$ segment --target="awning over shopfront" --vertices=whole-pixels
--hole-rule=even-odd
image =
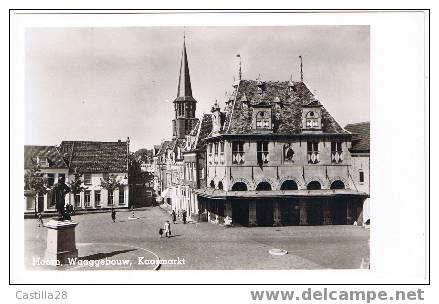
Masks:
[[[214,199],[239,198],[252,198],[285,197],[283,198],[292,197],[347,197],[351,196],[360,197],[370,197],[367,193],[354,190],[345,189],[341,189],[307,190],[281,190],[259,191],[227,191],[215,189],[207,188],[202,189],[197,189],[193,191],[199,196]]]

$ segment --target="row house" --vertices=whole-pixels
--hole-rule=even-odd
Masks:
[[[74,172],[80,172],[82,176],[84,191],[76,195],[71,193],[66,196],[66,203],[72,204],[75,210],[93,210],[111,208],[128,208],[129,204],[129,186],[128,182],[129,150],[129,139],[125,142],[121,141],[113,142],[81,141],[63,141],[60,146],[24,146],[25,164],[25,170],[29,169],[33,166],[37,165],[41,168],[40,171],[47,179],[47,187],[50,188],[57,182],[59,177],[65,176],[67,185],[74,177]],[[43,195],[39,194],[37,200],[37,206],[31,204],[30,199],[26,198],[25,212],[38,212],[55,211],[55,206],[51,204],[48,194]],[[110,175],[115,175],[120,182],[121,186],[113,192],[109,192],[101,187],[101,179],[106,179]]]
[[[156,191],[168,206],[179,214],[184,210],[191,216],[198,213],[197,204],[194,199],[196,199],[192,192],[192,186],[197,184],[196,180],[198,179],[197,173],[193,173],[199,167],[199,153],[195,150],[190,154],[185,153],[198,135],[196,130],[200,130],[201,123],[195,116],[197,102],[192,95],[192,89],[185,40],[183,46],[177,92],[177,97],[173,100],[174,116],[172,123],[172,129],[173,137],[171,141],[163,141],[154,157],[154,187]]]

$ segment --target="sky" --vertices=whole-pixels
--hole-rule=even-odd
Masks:
[[[232,91],[233,78],[237,70],[237,54],[241,55],[243,79],[255,79],[259,76],[265,81],[287,81],[292,76],[295,81],[300,80],[300,54],[303,59],[304,82],[336,120],[342,125],[370,120],[369,100],[370,96],[370,43],[369,26],[290,26],[286,27],[184,27],[52,28],[32,28],[26,30],[25,55],[25,145],[58,145],[64,140],[116,141],[130,139],[130,150],[135,151],[140,148],[149,148],[172,136],[173,101],[176,97],[184,31],[186,35],[186,42],[193,95],[197,102],[197,117],[209,112],[216,98],[222,107],[226,99],[225,94]]]

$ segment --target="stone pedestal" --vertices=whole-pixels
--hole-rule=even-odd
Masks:
[[[74,258],[78,256],[78,251],[76,247],[75,234],[75,229],[78,223],[68,220],[60,220],[52,219],[45,225],[48,229],[47,238],[47,245],[45,253],[45,260],[58,260],[60,264],[64,264],[68,263],[68,258]]]
[[[256,209],[256,202],[252,201],[254,202],[249,202],[249,226],[257,226]]]

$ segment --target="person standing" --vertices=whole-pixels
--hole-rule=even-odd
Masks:
[[[44,224],[42,218],[42,214],[40,213],[37,214],[38,223],[38,227],[44,227]]]
[[[163,229],[166,237],[169,238],[170,238],[171,232],[170,228],[170,224],[168,220],[167,220],[164,225]]]
[[[112,209],[111,213],[111,217],[114,224],[115,223],[116,217],[116,213],[115,209]]]
[[[172,210],[171,217],[174,224],[175,224],[176,220],[176,215],[175,210]]]
[[[184,225],[185,223],[186,225],[186,220],[187,214],[186,210],[183,210],[182,215]]]

